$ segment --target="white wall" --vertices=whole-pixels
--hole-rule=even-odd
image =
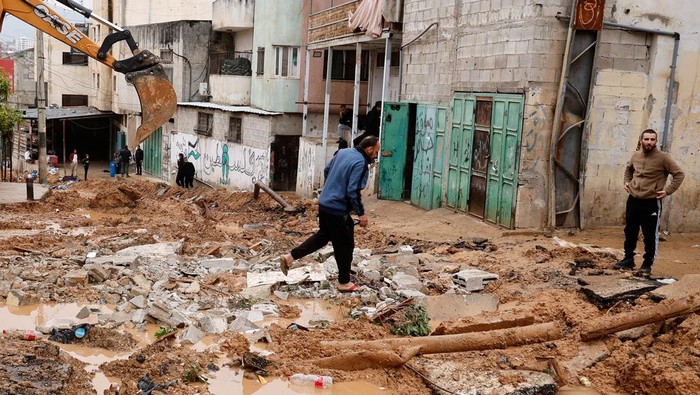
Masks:
[[[171,149],[170,158],[172,168],[175,168],[179,153],[185,154],[190,162],[194,164],[196,171],[195,177],[209,183],[236,190],[252,190],[255,183],[259,181],[268,185],[270,168],[269,161],[269,150],[264,150],[207,137],[186,133],[171,134]]]

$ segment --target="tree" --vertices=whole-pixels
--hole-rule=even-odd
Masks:
[[[4,71],[0,71],[0,144],[2,148],[2,163],[1,165],[2,179],[6,180],[8,153],[11,162],[11,157],[13,137],[13,132],[16,125],[21,119],[21,112],[9,106],[7,102],[10,94],[11,87],[9,78]]]

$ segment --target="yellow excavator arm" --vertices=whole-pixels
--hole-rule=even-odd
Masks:
[[[115,31],[106,37],[103,43],[99,46],[63,17],[40,0],[0,0],[0,32],[5,13],[8,13],[80,51],[115,70],[125,74],[128,82],[132,83],[136,90],[141,104],[142,122],[137,131],[136,140],[138,144],[159,127],[170,119],[176,110],[177,98],[172,85],[168,80],[160,63],[160,59],[149,51],[139,49],[136,43],[128,30],[124,30],[99,16],[93,15],[92,11],[70,0],[58,0],[58,1],[85,16],[108,26]],[[115,59],[109,52],[113,44],[125,40],[134,56],[121,60]]]

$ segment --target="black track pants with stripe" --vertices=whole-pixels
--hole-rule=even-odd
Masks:
[[[660,199],[638,199],[629,195],[626,206],[626,220],[624,249],[626,258],[632,258],[636,247],[640,228],[641,228],[644,239],[644,262],[651,264],[653,263],[658,251],[659,233],[660,221],[662,205]]]

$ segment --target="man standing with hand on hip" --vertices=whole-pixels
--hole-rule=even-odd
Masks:
[[[624,177],[624,188],[629,194],[626,206],[626,217],[624,251],[624,258],[613,266],[618,269],[629,270],[635,269],[634,255],[640,227],[644,238],[644,249],[643,262],[636,274],[640,276],[649,276],[658,251],[659,229],[661,219],[662,199],[670,195],[678,189],[684,178],[684,173],[678,165],[668,154],[657,149],[657,132],[651,129],[646,129],[640,137],[641,148],[635,152],[626,167]],[[668,174],[672,175],[672,181],[667,185]]]
[[[359,216],[359,226],[364,227],[368,226],[368,218],[365,212],[361,197],[361,191],[366,187],[368,176],[369,167],[377,157],[380,149],[380,144],[377,136],[367,136],[357,147],[339,150],[323,171],[326,181],[318,200],[319,206],[319,230],[300,245],[280,258],[280,266],[285,275],[294,260],[299,259],[323,247],[330,241],[332,244],[339,273],[338,278],[339,283],[337,288],[339,292],[353,292],[359,290],[358,286],[350,281],[351,265],[353,257],[354,243],[354,221],[350,214],[353,212]]]

